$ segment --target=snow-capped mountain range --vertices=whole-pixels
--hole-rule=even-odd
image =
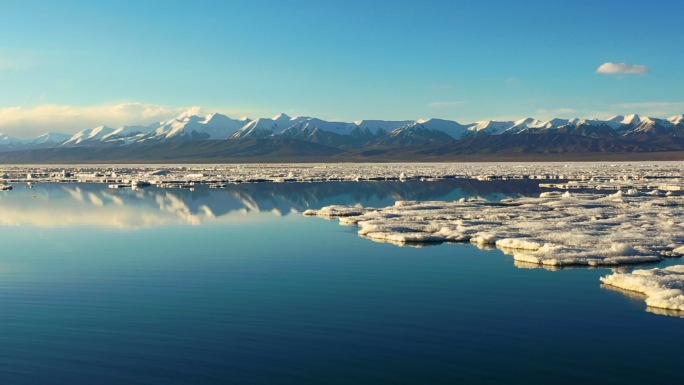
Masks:
[[[125,126],[116,128],[101,126],[84,130],[72,135],[56,133],[47,133],[32,139],[18,139],[0,133],[0,151],[9,151],[44,148],[92,146],[117,146],[141,144],[150,144],[179,141],[218,140],[239,140],[261,138],[286,138],[317,143],[340,148],[361,148],[365,146],[400,146],[444,142],[481,136],[528,134],[569,134],[592,138],[617,137],[643,137],[666,136],[684,137],[684,114],[665,119],[645,117],[634,114],[625,116],[619,115],[606,120],[594,119],[553,119],[545,121],[527,117],[516,121],[484,121],[466,124],[434,118],[410,121],[361,120],[354,122],[334,122],[311,117],[292,117],[282,114],[272,118],[234,119],[218,113],[214,113],[206,116],[183,115],[173,119],[147,125]]]

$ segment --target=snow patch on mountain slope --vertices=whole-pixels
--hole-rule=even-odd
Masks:
[[[675,125],[680,125],[684,123],[684,114],[680,115],[678,115],[667,118],[668,119],[666,120]]]
[[[70,139],[71,135],[64,134],[60,133],[49,132],[41,135],[32,140],[31,139],[31,143],[38,144],[60,144]]]
[[[515,123],[512,121],[495,121],[490,120],[486,121],[482,121],[478,122],[474,125],[468,128],[469,132],[478,133],[493,135],[498,135],[512,127]]]
[[[376,135],[381,132],[388,133],[400,127],[405,126],[414,122],[409,120],[397,121],[371,120],[359,120],[354,122],[357,127],[363,131],[367,130],[372,134]]]
[[[68,140],[63,145],[73,145],[80,144],[87,141],[92,142],[100,141],[106,136],[110,134],[116,130],[110,127],[104,126],[99,126],[97,127],[83,130],[74,135]]]

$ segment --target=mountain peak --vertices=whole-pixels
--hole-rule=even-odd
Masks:
[[[637,114],[633,114],[625,116],[622,122],[624,124],[635,124],[640,122],[640,116]]]
[[[203,118],[202,123],[207,124],[217,122],[232,120],[230,118],[226,116],[219,113],[211,113]]]
[[[682,124],[680,123],[684,122],[684,114],[680,115],[676,115],[668,118],[667,121],[671,122],[673,124]]]
[[[186,109],[187,110],[183,111],[177,116],[173,119],[180,121],[188,121],[190,117],[191,118],[197,119],[201,119],[201,117],[197,115],[203,112],[201,108],[197,106]]]
[[[274,117],[273,120],[279,121],[286,120],[291,120],[292,118],[286,114],[284,113],[280,113],[280,114]]]
[[[514,122],[514,126],[525,127],[538,127],[542,125],[544,123],[539,120],[531,117],[527,117],[516,121]]]

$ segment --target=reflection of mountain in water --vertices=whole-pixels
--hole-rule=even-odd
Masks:
[[[526,180],[495,181],[460,180],[456,179],[430,182],[413,181],[401,182],[397,181],[385,182],[330,182],[308,183],[269,183],[229,185],[224,191],[206,190],[193,192],[198,195],[205,193],[225,192],[248,208],[257,211],[276,211],[283,214],[293,211],[299,212],[312,208],[320,208],[327,205],[336,204],[372,206],[384,206],[391,205],[398,200],[453,200],[465,197],[481,196],[491,200],[497,200],[508,196],[537,195],[541,192],[537,182]]]
[[[199,224],[208,219],[239,217],[243,219],[246,214],[267,212],[282,215],[335,204],[374,206],[388,206],[399,200],[454,200],[463,197],[478,196],[493,200],[509,196],[537,195],[541,192],[535,180],[483,181],[461,179],[435,181],[345,182],[294,183],[252,183],[229,185],[224,189],[212,189],[200,185],[196,190],[149,188],[139,190],[119,189],[115,190],[99,184],[62,184],[50,183],[38,184],[32,189],[24,189],[19,186],[12,192],[0,195],[0,224],[13,225],[57,226],[100,225],[128,228],[155,226],[167,224]]]

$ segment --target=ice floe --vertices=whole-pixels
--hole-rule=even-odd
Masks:
[[[625,290],[641,293],[646,296],[645,300],[647,305],[653,308],[674,310],[679,311],[684,311],[684,265],[676,265],[663,268],[644,269],[636,270],[630,273],[616,273],[601,277],[601,281],[605,284]]]
[[[513,256],[517,262],[554,266],[611,266],[659,261],[667,257],[674,257],[684,255],[684,196],[656,196],[634,192],[627,194],[618,190],[616,194],[575,193],[569,194],[557,192],[542,193],[538,198],[508,198],[495,203],[479,199],[461,199],[457,201],[397,201],[394,206],[379,208],[367,208],[336,206],[325,207],[320,210],[306,210],[303,215],[339,218],[341,224],[359,226],[358,234],[374,240],[384,240],[395,243],[438,242],[470,242],[476,244],[490,244]]]

